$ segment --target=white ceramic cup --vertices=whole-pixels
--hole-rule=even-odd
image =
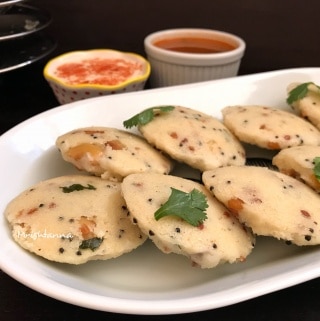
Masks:
[[[151,65],[151,72],[150,81],[151,87],[162,87],[224,78],[236,76],[240,67],[240,63],[245,51],[246,46],[244,40],[237,36],[232,34],[220,31],[208,29],[188,28],[183,28],[179,29],[171,29],[159,31],[148,35],[144,40],[144,46],[147,57]],[[230,47],[226,51],[210,52],[206,53],[188,52],[175,51],[173,48],[169,49],[165,48],[159,46],[159,41],[169,42],[180,38],[189,39],[205,39],[222,43]]]

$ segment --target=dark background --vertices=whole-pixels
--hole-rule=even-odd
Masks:
[[[231,0],[71,0],[65,1],[53,0],[31,0],[25,2],[47,11],[52,15],[52,22],[44,32],[57,41],[57,49],[44,59],[27,67],[4,74],[0,74],[0,83],[1,133],[30,116],[58,105],[58,103],[44,79],[42,73],[43,66],[51,57],[67,51],[100,48],[109,48],[134,52],[144,55],[143,40],[147,34],[162,29],[184,27],[212,28],[237,34],[246,41],[247,47],[239,72],[241,74],[248,74],[280,69],[300,67],[317,67],[320,55],[319,33],[319,18],[320,2],[316,0],[303,1],[299,0],[282,1],[276,0],[243,0],[239,1]]]
[[[171,28],[188,27],[211,28],[234,33],[244,38],[247,44],[247,50],[240,73],[253,73],[270,70],[318,65],[320,51],[319,40],[319,1],[315,0],[302,1],[296,0],[285,1],[269,0],[243,0],[239,1],[229,0],[163,0],[159,1],[143,0],[70,0],[66,1],[46,0],[33,0],[34,4],[49,11],[53,17],[53,22],[49,28],[50,33],[55,36],[58,42],[57,53],[71,50],[101,48],[110,48],[144,54],[143,40],[146,35],[157,30]]]
[[[159,1],[147,0],[36,0],[27,2],[48,11],[53,16],[52,24],[44,31],[58,42],[54,52],[42,60],[23,68],[0,75],[0,134],[27,118],[59,105],[42,75],[42,69],[49,58],[61,53],[72,50],[107,48],[134,52],[144,55],[143,40],[147,34],[162,29],[181,27],[191,27],[212,28],[237,34],[247,42],[247,49],[240,68],[240,74],[246,74],[297,67],[319,67],[320,47],[319,16],[320,0],[299,1],[261,0],[163,0]],[[126,316],[96,311],[77,307],[48,298],[25,287],[0,271],[0,320],[91,320],[95,319],[118,320],[196,320],[201,319],[279,321],[303,320],[307,321],[320,319],[320,306],[319,302],[320,278],[297,286],[228,307],[204,312],[174,316]]]

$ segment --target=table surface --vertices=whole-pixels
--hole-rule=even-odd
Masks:
[[[124,25],[118,26],[118,33],[131,33],[126,42],[119,41],[119,37],[103,37],[96,32],[96,37],[75,38],[76,31],[83,27],[83,20],[76,17],[83,17],[86,8],[81,0],[67,2],[74,11],[75,23],[70,25],[67,32],[61,34],[60,27],[66,23],[66,18],[61,12],[62,2],[50,0],[33,1],[52,12],[54,19],[49,31],[58,41],[58,46],[53,55],[68,50],[82,49],[86,47],[103,47],[109,41],[109,47],[136,52],[143,54],[142,43],[143,35],[152,31],[168,27],[191,26],[217,28],[229,31],[237,31],[247,42],[247,53],[241,65],[240,73],[245,74],[270,70],[300,67],[316,67],[320,54],[320,48],[317,33],[313,31],[318,29],[318,17],[316,13],[320,11],[320,2],[312,1],[307,5],[294,0],[290,3],[290,7],[276,0],[260,2],[261,7],[256,6],[249,0],[238,2],[216,0],[215,4],[224,5],[226,9],[218,11],[212,23],[208,14],[197,18],[190,24],[190,15],[184,15],[179,25],[174,18],[180,4],[187,3],[188,8],[205,3],[210,7],[209,2],[203,0],[186,2],[177,1],[178,5],[172,8],[171,13],[153,20],[145,16],[144,21],[150,27],[135,25],[129,28]],[[319,319],[320,309],[319,299],[320,279],[315,279],[296,286],[230,306],[208,311],[179,315],[155,316],[145,316],[125,315],[126,320],[197,320],[201,318],[207,318],[223,320],[270,320],[310,321]],[[42,75],[42,69],[49,57],[22,68],[0,75],[0,135],[27,118],[59,105]],[[33,321],[38,320],[80,320],[95,319],[122,320],[124,315],[91,310],[61,302],[38,293],[17,282],[0,270],[0,319],[8,321],[13,320]],[[219,13],[225,13],[236,3],[236,10],[243,10],[238,19],[223,20]],[[115,11],[119,9],[121,1],[108,1],[108,5],[112,4]],[[258,26],[253,28],[249,15],[255,13],[254,23]],[[279,25],[285,33],[285,38],[279,36]],[[92,29],[97,32],[97,26],[92,18]],[[163,0],[163,9],[172,1]],[[140,9],[133,6],[127,9],[133,11]],[[218,7],[211,5],[212,12]],[[136,38],[132,37],[132,32],[136,32]],[[247,14],[247,18],[243,18],[243,13]]]

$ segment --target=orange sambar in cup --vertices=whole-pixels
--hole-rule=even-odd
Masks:
[[[207,38],[185,37],[178,37],[176,38],[170,38],[158,40],[153,43],[153,45],[158,47],[164,49],[172,51],[188,53],[207,54],[218,53],[230,51],[235,49],[237,47],[234,45],[220,40]]]

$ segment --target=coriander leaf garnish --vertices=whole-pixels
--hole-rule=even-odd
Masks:
[[[315,157],[313,161],[315,165],[314,164],[313,172],[316,178],[320,181],[320,157]]]
[[[157,107],[153,107],[146,109],[129,119],[124,121],[123,124],[125,128],[130,128],[135,126],[144,125],[150,122],[154,117],[155,113],[168,112],[174,109],[174,106],[155,106]]]
[[[293,103],[305,97],[307,94],[309,90],[309,85],[313,84],[316,88],[320,89],[320,87],[316,85],[312,82],[307,82],[299,85],[290,91],[288,96],[287,99],[287,103],[291,105]]]
[[[80,191],[85,189],[92,190],[96,190],[96,189],[93,185],[89,184],[86,186],[84,186],[80,184],[73,184],[69,186],[60,187],[64,193],[70,193],[76,191]]]
[[[84,240],[82,241],[79,247],[81,249],[92,249],[90,250],[94,251],[100,246],[103,241],[103,238],[101,238],[95,237],[90,239]]]
[[[162,205],[154,214],[155,219],[158,220],[163,217],[170,215],[178,216],[190,224],[194,226],[199,226],[206,218],[207,220],[206,210],[208,206],[206,198],[204,194],[198,190],[194,189],[189,193],[184,192],[171,187],[171,194],[167,202]]]

